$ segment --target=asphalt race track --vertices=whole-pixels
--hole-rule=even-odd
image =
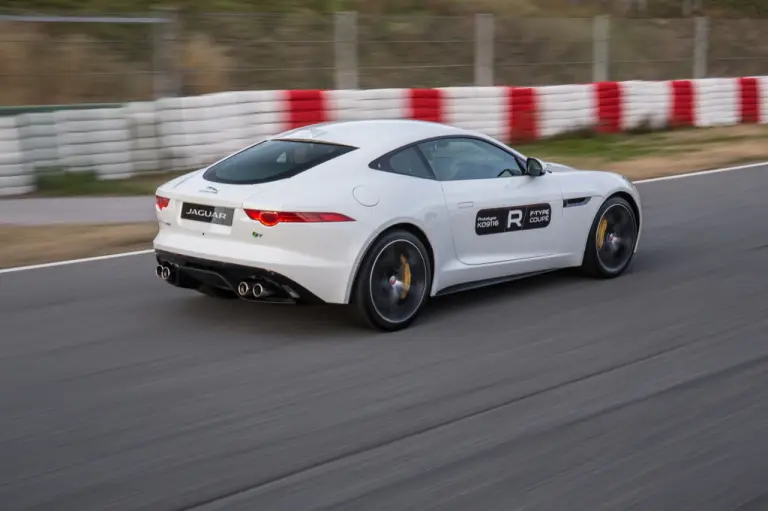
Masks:
[[[156,222],[155,201],[154,196],[133,196],[131,197],[65,197],[27,198],[17,199],[0,197],[0,224],[23,225],[29,226],[59,224],[102,224],[133,222]],[[53,210],[56,214],[52,215]]]
[[[630,272],[618,280],[596,282],[567,272],[438,299],[412,329],[388,336],[349,326],[343,309],[262,306],[213,299],[173,288],[155,279],[153,258],[148,255],[0,275],[0,510],[17,510],[331,510],[672,510],[768,510],[768,169],[753,169],[640,185],[647,217],[641,249]]]

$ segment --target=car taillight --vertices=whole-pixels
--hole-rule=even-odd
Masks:
[[[156,205],[159,210],[163,210],[165,208],[169,205],[170,199],[165,197],[160,196],[156,196]]]
[[[349,222],[355,220],[343,214],[324,212],[282,212],[245,209],[246,215],[251,219],[259,222],[268,227],[274,226],[280,223],[309,223],[332,222]]]

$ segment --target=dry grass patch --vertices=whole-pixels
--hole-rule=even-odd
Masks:
[[[768,137],[768,126],[759,124],[743,124],[741,125],[716,127],[708,128],[699,128],[659,133],[661,139],[667,142],[675,144],[703,143],[704,142],[724,142],[735,139],[741,139],[764,138]]]
[[[518,147],[526,154],[584,169],[605,170],[623,173],[632,179],[642,179],[688,173],[742,163],[768,161],[768,125],[741,125],[730,127],[703,128],[636,135],[626,134],[543,141]]]
[[[106,225],[77,225],[25,226],[0,226],[0,268],[4,268],[40,264],[49,262],[111,254],[151,248],[151,243],[159,228],[155,222],[141,223]]]
[[[728,144],[717,144],[688,154],[675,156],[650,156],[619,163],[613,166],[614,171],[622,173],[633,180],[646,179],[706,170],[744,163],[768,161],[768,145],[765,141],[761,142],[749,141],[741,141]]]

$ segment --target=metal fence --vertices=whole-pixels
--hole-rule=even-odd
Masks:
[[[147,100],[166,95],[189,95],[229,90],[464,86],[469,85],[532,85],[580,83],[596,80],[651,80],[768,74],[768,20],[688,18],[664,19],[599,17],[589,18],[516,18],[480,14],[467,17],[404,16],[363,16],[349,11],[328,15],[208,13],[182,17],[170,10],[129,18],[45,18],[0,16],[0,104],[5,106],[37,104]]]

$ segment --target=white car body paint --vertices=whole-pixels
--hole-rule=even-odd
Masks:
[[[432,248],[434,256],[432,295],[456,285],[581,265],[586,239],[598,208],[607,197],[620,191],[628,194],[640,205],[638,190],[620,175],[604,172],[590,172],[549,164],[549,171],[538,177],[522,175],[448,181],[421,178],[373,169],[368,165],[380,156],[417,141],[439,137],[471,137],[489,142],[525,160],[525,156],[482,134],[440,124],[405,120],[336,122],[316,125],[283,133],[271,139],[312,140],[349,145],[359,148],[287,179],[252,185],[230,185],[206,181],[201,170],[162,185],[156,193],[171,200],[169,206],[157,212],[160,230],[154,241],[154,249],[192,257],[264,269],[286,276],[328,303],[347,303],[359,264],[372,242],[385,230],[397,224],[410,224],[423,232]],[[544,228],[478,236],[475,232],[475,219],[480,209],[509,207],[549,203],[552,222]],[[283,223],[267,228],[249,218],[243,209],[296,212],[329,212],[347,215],[356,221],[333,223]],[[232,227],[182,219],[180,215],[182,202],[235,208]],[[563,207],[564,199],[589,198],[585,205]],[[219,193],[206,192],[207,186],[214,186]]]

